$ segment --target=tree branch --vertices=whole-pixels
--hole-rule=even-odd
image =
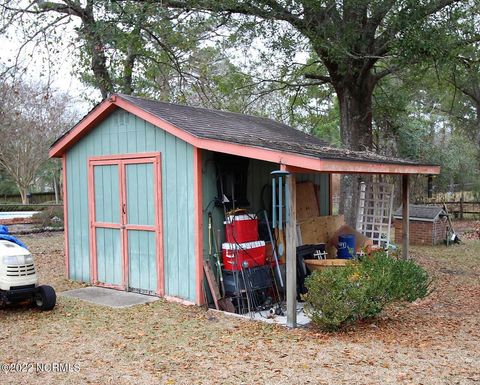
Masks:
[[[390,10],[392,9],[396,2],[396,0],[385,0],[380,3],[372,10],[372,16],[368,19],[367,23],[367,27],[370,33],[374,35],[376,30],[380,25]]]
[[[387,76],[400,70],[401,69],[397,66],[389,66],[391,67],[381,70],[381,71],[374,74],[375,82],[377,82],[383,78]]]
[[[302,19],[297,15],[293,13],[287,8],[274,0],[261,0],[254,2],[244,2],[236,1],[236,2],[221,0],[139,0],[160,5],[164,7],[181,9],[193,11],[209,11],[214,12],[240,14],[250,16],[257,16],[269,20],[273,19],[286,21],[296,26],[304,25]]]
[[[307,79],[313,79],[321,81],[318,83],[321,84],[332,83],[332,79],[328,76],[320,75],[312,73],[307,73],[303,76]]]
[[[43,12],[54,12],[67,14],[76,16],[81,17],[84,15],[84,11],[79,4],[66,0],[64,4],[62,3],[51,2],[40,0],[37,1],[39,9]]]

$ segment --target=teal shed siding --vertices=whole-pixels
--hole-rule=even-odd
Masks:
[[[213,152],[202,150],[201,154],[202,168],[202,195],[203,231],[203,253],[204,257],[208,256],[209,249],[208,234],[208,213],[211,212],[212,216],[213,228],[216,237],[216,229],[223,229],[224,214],[222,208],[215,207],[214,203],[214,199],[218,196],[217,192],[216,177],[216,169],[213,157]],[[223,238],[223,230],[221,233]],[[222,238],[219,242],[223,242]]]
[[[68,216],[68,232],[70,279],[82,281],[90,281],[89,225],[88,204],[88,158],[94,156],[149,152],[161,152],[162,170],[163,232],[164,250],[165,294],[195,301],[195,290],[196,284],[194,246],[194,207],[193,146],[173,136],[143,120],[123,110],[117,110],[79,141],[67,152],[66,161]]]

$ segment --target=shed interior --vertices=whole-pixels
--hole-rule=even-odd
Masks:
[[[227,157],[223,156],[215,158],[218,153],[202,149],[202,203],[203,223],[208,224],[208,213],[212,214],[214,224],[221,229],[221,242],[225,241],[225,232],[222,225],[225,220],[225,211],[232,211],[232,201],[235,201],[235,208],[247,209],[249,213],[259,215],[265,209],[268,214],[268,218],[272,218],[272,195],[271,191],[272,181],[272,172],[280,169],[280,164],[231,155]],[[331,214],[330,189],[330,175],[317,173],[303,173],[297,175],[297,182],[304,182],[311,181],[316,187],[316,197],[321,217]],[[223,192],[229,201],[225,205],[225,210],[219,199],[222,194],[219,179],[219,172],[224,174]],[[208,255],[208,227],[204,225],[204,256]],[[229,165],[239,165],[245,166],[244,175],[239,175],[235,166],[229,169]],[[236,197],[239,183],[245,192],[244,196]],[[221,163],[228,158],[230,162]],[[231,181],[235,181],[232,187]]]
[[[278,250],[278,232],[273,229],[272,173],[281,169],[280,164],[202,150],[202,206],[203,228],[203,258],[210,265],[205,274],[211,274],[211,282],[205,278],[203,290],[206,302],[209,306],[242,314],[248,314],[253,317],[255,313],[277,312],[276,316],[285,313],[285,269],[285,251]],[[296,173],[296,187],[306,186],[309,192],[297,198],[300,208],[304,206],[304,212],[298,211],[296,218],[304,221],[309,228],[317,227],[318,223],[313,221],[323,220],[332,223],[336,230],[343,222],[343,216],[331,216],[331,173]],[[327,233],[319,231],[315,234],[306,234],[307,240],[318,239],[318,244],[302,245],[297,249],[299,286],[298,292],[299,296],[305,289],[303,285],[304,277],[310,273],[310,269],[304,264],[303,260],[313,258],[316,251],[323,250],[323,258],[329,257],[326,242]],[[232,224],[234,231],[237,222],[242,226],[247,222],[256,227],[249,239],[247,235],[241,235],[242,239],[226,239],[226,217],[234,219]],[[229,260],[224,256],[226,246],[236,249],[230,254],[230,258],[237,259],[236,266],[232,271],[226,266]],[[249,242],[264,242],[257,251],[249,252]],[[273,247],[277,252],[280,274],[276,268]],[[297,243],[301,245],[301,227],[299,224]],[[257,259],[252,254],[256,252],[266,254]],[[257,220],[242,220],[246,215]],[[218,296],[216,305],[213,297],[216,290]],[[277,185],[276,194],[277,201],[279,191]],[[271,239],[267,227],[270,226]],[[285,216],[286,212],[284,207],[282,211]],[[265,213],[268,218],[268,225],[265,217]]]

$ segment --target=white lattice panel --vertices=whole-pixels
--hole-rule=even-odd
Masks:
[[[356,229],[363,234],[372,240],[375,245],[388,248],[390,241],[391,219],[393,207],[394,184],[374,183],[368,184],[360,183],[360,193]]]

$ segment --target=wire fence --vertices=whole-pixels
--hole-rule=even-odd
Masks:
[[[466,202],[461,200],[459,201],[449,201],[445,202],[437,201],[430,201],[420,201],[416,202],[417,204],[430,205],[441,205],[445,204],[449,213],[453,215],[456,219],[457,218],[463,219],[467,215],[471,216],[476,217],[480,216],[480,201],[470,201]]]
[[[64,203],[56,204],[51,203],[45,204],[32,204],[10,203],[0,203],[0,212],[19,212],[38,211],[42,211],[51,208],[62,208]]]

